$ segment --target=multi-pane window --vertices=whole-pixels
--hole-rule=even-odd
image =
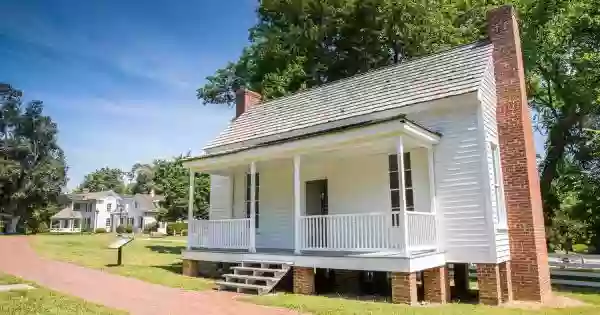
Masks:
[[[128,225],[133,226],[134,224],[134,218],[130,218],[129,217],[128,222],[129,220]]]
[[[80,208],[81,204],[77,203],[74,203],[74,210],[80,210]]]
[[[392,211],[400,211],[401,207],[400,180],[398,161],[398,155],[389,155],[388,159],[389,161],[389,179],[391,203]],[[414,197],[412,176],[411,159],[410,153],[406,152],[403,157],[404,171],[404,177],[405,185],[404,190],[406,198],[406,211],[414,211]]]
[[[110,229],[111,225],[111,219],[109,218],[107,218],[105,224],[106,228],[109,229]]]
[[[500,160],[499,149],[497,145],[492,143],[491,146],[493,165],[493,189],[494,189],[497,213],[496,223],[501,227],[505,227],[507,224],[507,219],[506,210],[504,202],[502,185],[502,181],[500,169]]]
[[[255,227],[259,229],[259,196],[260,184],[259,177],[260,179],[259,173],[255,173],[255,186],[256,184],[255,193]],[[251,211],[251,174],[246,174],[246,192],[245,197],[246,213],[246,217],[250,219]]]
[[[109,203],[107,205],[107,211],[111,211],[112,205],[113,204]]]

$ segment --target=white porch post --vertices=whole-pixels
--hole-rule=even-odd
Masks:
[[[434,167],[435,169],[433,147],[428,147],[428,177],[429,181],[430,203],[430,212],[435,214],[435,232],[437,248],[438,250],[442,250],[442,233],[441,235],[442,227],[442,214],[437,212],[437,200],[435,190],[435,176]]]
[[[403,244],[404,252],[407,256],[409,254],[408,227],[408,216],[406,208],[406,195],[405,184],[404,161],[404,152],[403,139],[400,135],[397,140],[397,153],[398,167],[399,183],[400,203],[402,219],[403,235]]]
[[[195,173],[196,172],[191,169],[189,171],[189,180],[188,213],[188,227],[187,246],[187,250],[191,249],[192,238],[192,234],[190,229],[193,225],[193,221],[194,199],[195,186],[194,183],[195,177]]]
[[[301,220],[300,189],[300,156],[294,156],[293,162],[294,166],[293,178],[294,186],[294,220],[295,224],[294,233],[295,247],[294,254],[300,254],[301,242],[301,237],[302,235],[300,229],[301,229],[300,218]]]
[[[250,182],[251,186],[250,197],[250,249],[249,247],[250,252],[256,252],[256,163],[251,161],[250,168]]]

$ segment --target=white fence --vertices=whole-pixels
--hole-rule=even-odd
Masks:
[[[193,220],[189,225],[189,238],[192,247],[212,248],[233,249],[250,249],[250,243],[251,219],[245,218],[243,219],[206,220]]]
[[[357,251],[373,251],[395,249],[393,250],[405,251],[406,244],[408,244],[408,251],[435,249],[437,245],[435,215],[431,213],[411,212],[407,213],[407,222],[404,222],[402,213],[398,212],[392,214],[388,213],[347,214],[333,215],[320,215],[302,216],[300,220],[300,228],[301,250]],[[405,235],[408,235],[408,242],[405,241]]]

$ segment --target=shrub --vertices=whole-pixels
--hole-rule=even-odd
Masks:
[[[46,223],[44,222],[40,222],[37,228],[36,233],[45,233],[49,232],[49,229]]]
[[[187,223],[183,222],[177,222],[173,223],[168,223],[167,228],[167,234],[170,235],[177,235],[181,234],[181,231],[186,230],[187,230]]]
[[[577,253],[587,253],[588,251],[588,246],[584,244],[574,244],[573,247],[573,251]]]
[[[125,226],[123,225],[119,225],[118,227],[117,225],[116,232],[119,233],[125,233]]]
[[[128,233],[132,233],[133,231],[133,226],[131,225],[126,225],[125,228],[125,232]]]
[[[105,228],[97,228],[96,230],[95,228],[95,233],[105,233],[107,232]]]
[[[153,222],[153,223],[146,224],[143,229],[143,233],[145,234],[149,234],[152,232],[156,232],[158,229],[158,224],[157,222]]]
[[[94,231],[93,228],[89,227],[85,228],[83,228],[82,231],[84,233],[92,233]]]
[[[182,230],[180,233],[181,236],[187,236],[188,232],[187,230]]]

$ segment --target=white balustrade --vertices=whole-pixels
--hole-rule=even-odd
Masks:
[[[251,220],[247,218],[242,219],[207,220],[192,220],[189,227],[191,247],[211,248],[234,249],[250,249],[250,242]]]
[[[407,212],[407,218],[408,222],[407,226],[408,230],[408,243],[410,251],[428,250],[437,248],[436,225],[436,217],[434,213],[422,212]]]

